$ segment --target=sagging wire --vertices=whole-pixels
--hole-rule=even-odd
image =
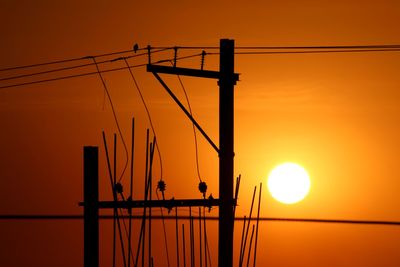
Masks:
[[[149,121],[155,140],[157,135],[156,134],[150,113],[139,86],[128,63],[126,58],[123,58],[124,61],[127,67],[131,77],[140,96],[142,102],[145,108]],[[165,200],[165,196],[164,192],[166,188],[166,184],[163,180],[163,175],[162,160],[161,153],[159,147],[158,142],[155,141],[154,144],[155,148],[156,148],[159,159],[160,165],[160,179],[158,183],[156,193],[157,199],[159,199],[158,190],[162,193],[162,197],[164,201]],[[169,255],[167,243],[166,230],[164,216],[162,209],[163,208],[160,208],[163,226],[164,238],[166,246],[167,261],[168,267],[170,266]],[[150,55],[151,48],[148,45],[149,57],[149,62],[151,62]]]
[[[198,189],[202,194],[204,199],[206,198],[207,186],[206,182],[203,181],[201,177],[199,159],[198,145],[196,128],[194,124],[195,123],[192,123],[193,133],[194,136],[195,150],[196,168],[199,181]],[[192,108],[191,107],[189,98],[185,87],[181,78],[179,74],[178,73],[177,77],[187,102],[190,115],[193,116]],[[176,67],[176,62],[177,52],[178,48],[176,46],[174,49],[174,61],[170,63],[175,67]],[[201,69],[203,69],[205,52],[204,49],[201,54],[202,58],[201,63]]]
[[[138,92],[142,102],[145,108],[147,116],[149,120],[150,126],[152,130],[154,136],[157,137],[156,133],[152,120],[151,115],[145,100],[143,96],[139,86],[126,58],[123,58],[131,77]],[[160,167],[160,181],[164,180],[163,179],[163,170],[162,159],[160,149],[158,143],[158,141],[155,145],[159,159]]]
[[[197,134],[196,129],[194,124],[192,123],[193,132],[195,145],[195,150],[196,166],[198,178],[200,182],[202,182],[199,165],[198,148]],[[184,91],[185,98],[187,102],[190,115],[194,116],[193,115],[192,109],[191,107],[189,97],[188,97],[186,89],[180,77],[180,75],[177,75],[178,80],[181,86],[183,93]]]
[[[100,78],[106,94],[110,103],[111,108],[115,123],[117,127],[118,132],[122,141],[125,153],[126,159],[122,172],[118,181],[119,182],[121,181],[127,168],[129,159],[129,156],[127,147],[122,133],[115,110],[112,99],[103,77],[97,64],[96,59],[92,56],[93,61],[95,64],[97,71],[98,74]]]

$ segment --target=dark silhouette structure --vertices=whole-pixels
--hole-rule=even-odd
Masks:
[[[234,167],[234,86],[238,80],[239,75],[234,73],[234,40],[222,39],[220,43],[220,71],[203,70],[203,65],[198,69],[177,68],[176,63],[171,67],[151,64],[150,55],[147,70],[152,73],[164,88],[216,151],[219,158],[219,199],[208,198],[200,199],[162,200],[151,200],[151,186],[149,186],[150,198],[143,200],[130,200],[118,201],[116,197],[116,188],[115,179],[113,184],[114,201],[98,201],[98,177],[97,148],[85,147],[84,160],[85,165],[84,178],[84,203],[80,204],[84,206],[84,223],[85,237],[84,267],[98,267],[98,241],[99,237],[98,228],[98,209],[103,208],[115,209],[124,208],[129,210],[133,208],[149,208],[150,212],[149,220],[151,220],[151,207],[166,207],[170,209],[183,206],[190,207],[198,206],[203,207],[219,206],[218,267],[231,267],[233,263],[233,241],[234,219],[234,208],[236,204],[236,200],[233,195]],[[209,78],[218,80],[219,90],[219,148],[215,144],[181,103],[158,74],[159,73]],[[149,175],[147,183],[151,184],[151,168],[149,168]],[[150,245],[149,246],[149,262],[152,261]],[[154,143],[150,147],[150,151],[154,150]]]

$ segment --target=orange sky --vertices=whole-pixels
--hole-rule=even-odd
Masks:
[[[261,216],[300,218],[384,220],[400,221],[398,188],[400,177],[397,173],[400,127],[400,97],[399,52],[376,53],[348,53],[246,56],[236,55],[235,71],[241,74],[235,90],[235,175],[243,174],[237,216],[247,215],[253,187],[264,181],[273,166],[284,161],[294,161],[303,165],[310,173],[312,184],[310,195],[300,204],[286,206],[273,200],[264,188]],[[121,1],[117,4],[106,1],[7,1],[1,2],[0,15],[1,48],[0,53],[0,68],[127,50],[137,43],[141,46],[218,46],[221,38],[235,39],[236,46],[290,46],[400,44],[400,2],[392,0],[372,1],[209,1]],[[77,204],[82,198],[82,146],[97,145],[101,147],[101,164],[105,164],[101,135],[104,128],[110,143],[116,129],[108,102],[103,108],[103,89],[97,76],[84,77],[0,90],[0,214],[77,214],[82,211]],[[400,256],[396,250],[400,237],[400,230],[394,226],[368,226],[269,222],[260,226],[258,266],[400,266]],[[179,198],[198,197],[193,140],[191,125],[151,74],[140,68],[133,70],[152,113],[164,164],[163,175],[167,185],[167,196]],[[0,221],[0,266],[82,266],[82,226],[80,222]],[[149,124],[138,95],[127,71],[105,75],[126,139],[130,136],[130,117],[135,116],[137,123],[136,177],[138,185],[137,197],[141,197],[145,132]],[[192,78],[183,78],[196,118],[213,139],[218,142],[218,88],[216,82]],[[200,136],[200,167],[211,194],[218,195],[218,156]],[[110,266],[109,227],[104,227],[102,266]],[[110,198],[106,169],[101,167],[101,197]],[[182,100],[183,95],[176,77],[165,77],[168,83]],[[217,70],[216,57],[208,56],[204,68]],[[198,59],[184,63],[186,67],[199,68]],[[238,222],[234,239],[239,243],[241,226]],[[124,152],[119,148],[120,170],[123,166]],[[155,174],[159,176],[158,159],[155,164]],[[0,73],[1,78],[19,73]]]

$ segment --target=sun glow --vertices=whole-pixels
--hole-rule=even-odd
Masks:
[[[278,201],[285,204],[293,204],[298,202],[305,198],[308,193],[310,189],[310,180],[309,176],[307,172],[304,168],[297,164],[293,163],[283,163],[274,168],[270,173],[268,177],[268,189],[272,196]]]

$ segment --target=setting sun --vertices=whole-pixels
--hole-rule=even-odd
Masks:
[[[308,194],[310,187],[310,180],[309,176],[307,172],[304,168],[297,164],[293,163],[283,163],[274,168],[270,173],[268,177],[268,189],[272,196],[278,201],[287,204],[291,204],[296,203],[302,200]]]

